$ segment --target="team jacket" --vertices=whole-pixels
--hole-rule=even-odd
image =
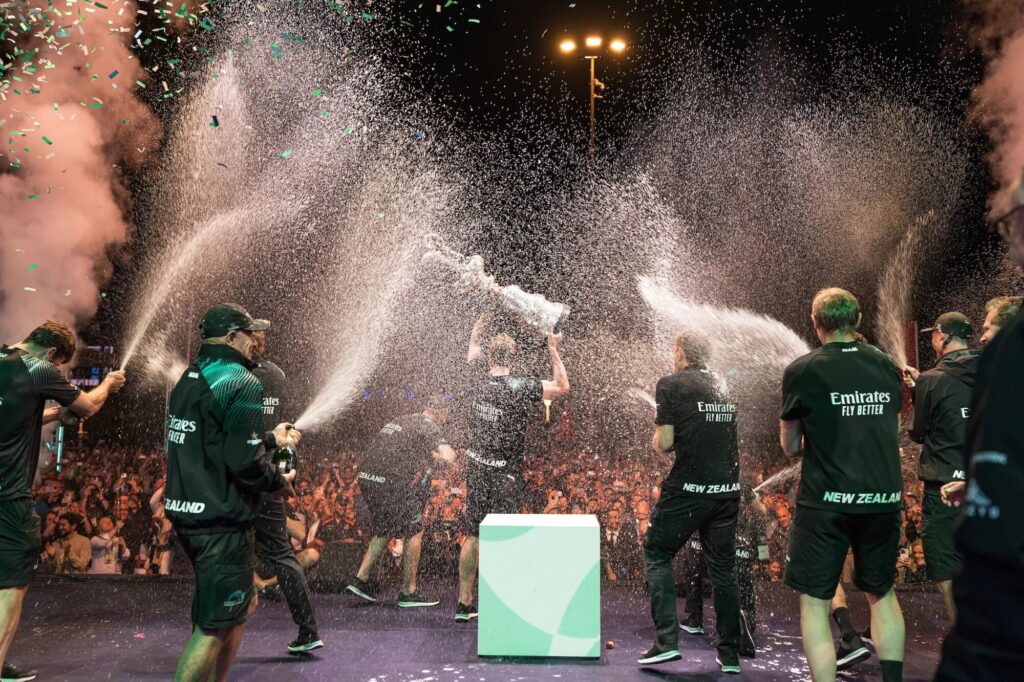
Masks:
[[[182,375],[170,397],[167,430],[168,469],[165,496],[165,509],[177,532],[184,534],[226,532],[249,527],[258,510],[260,493],[276,491],[283,486],[283,478],[266,457],[263,428],[263,389],[259,381],[250,371],[251,363],[242,355],[228,346],[203,344],[196,360]]]
[[[980,361],[979,353],[965,350],[947,354],[932,369],[922,373],[914,389],[914,416],[910,436],[915,442],[923,444],[919,474],[920,479],[926,482],[943,484],[955,480],[965,480],[964,452],[971,396]]]

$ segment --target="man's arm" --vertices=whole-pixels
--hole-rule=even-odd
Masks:
[[[909,437],[916,443],[923,443],[927,434],[928,419],[929,413],[929,394],[926,382],[921,381],[915,384],[913,391],[913,411],[912,424],[909,433]]]
[[[125,382],[125,372],[120,370],[109,372],[99,386],[88,392],[80,392],[75,400],[68,407],[70,411],[78,417],[87,418],[92,417],[101,410],[110,395],[119,391]]]
[[[549,330],[548,337],[548,351],[553,373],[553,379],[542,381],[544,400],[553,400],[568,393],[570,389],[569,381],[566,370],[558,352],[558,347],[562,340],[562,334]]]
[[[665,424],[661,425],[657,425],[652,441],[652,446],[658,453],[668,453],[673,449],[674,439],[674,426],[671,424]]]
[[[432,459],[443,461],[448,464],[454,463],[456,459],[456,454],[453,448],[446,442],[439,443],[432,455]]]
[[[785,454],[791,457],[799,456],[802,452],[803,446],[803,434],[801,422],[798,420],[786,421],[788,420],[780,420],[780,443]]]
[[[489,325],[490,317],[488,313],[482,313],[472,328],[467,357],[467,363],[472,363],[482,358],[484,354],[482,342],[481,340],[488,325]]]

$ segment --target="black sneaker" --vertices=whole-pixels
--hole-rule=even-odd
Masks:
[[[716,658],[716,663],[718,663],[722,672],[728,674],[738,674],[741,672],[738,655],[735,653],[720,653]]]
[[[741,634],[738,652],[740,656],[748,658],[756,658],[756,653],[755,644],[753,636],[753,624],[752,619],[746,612],[740,611],[741,625]]]
[[[652,665],[670,662],[681,659],[681,654],[678,648],[667,650],[663,650],[656,644],[641,657],[637,659],[637,663],[643,665]]]
[[[861,633],[860,632],[860,637],[863,642],[870,647],[874,649],[874,644],[873,639],[871,633],[870,624],[867,629]]]
[[[290,654],[301,654],[309,652],[324,646],[323,642],[316,633],[300,634],[298,638],[292,642],[288,644],[288,650]]]
[[[259,598],[265,600],[275,602],[280,601],[281,597],[280,587],[276,584],[263,587],[259,591]]]
[[[848,669],[859,663],[868,659],[871,655],[860,636],[856,635],[847,640],[841,640],[836,653],[836,660],[837,664],[836,669],[840,671]]]
[[[441,601],[425,597],[417,592],[409,594],[403,593],[399,595],[397,606],[401,608],[428,607],[438,605]]]
[[[362,580],[357,577],[353,577],[348,583],[346,589],[350,592],[363,599],[370,602],[377,602],[378,587],[376,583]]]
[[[0,679],[4,682],[27,682],[36,679],[38,674],[36,670],[23,670],[12,664],[4,664],[0,673]]]
[[[478,617],[478,611],[476,605],[468,605],[460,602],[457,607],[457,610],[454,617],[455,621],[461,622],[465,622]]]
[[[703,635],[705,632],[701,622],[695,620],[691,618],[686,621],[686,623],[680,622],[680,628],[685,632],[692,635]]]

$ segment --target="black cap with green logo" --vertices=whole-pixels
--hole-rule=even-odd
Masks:
[[[200,332],[203,339],[223,337],[233,331],[264,331],[270,328],[270,321],[252,318],[246,310],[237,304],[229,303],[223,303],[213,306],[204,316],[200,325]]]

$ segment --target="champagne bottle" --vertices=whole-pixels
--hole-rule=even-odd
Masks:
[[[275,450],[272,456],[272,460],[281,473],[285,474],[289,473],[297,467],[297,452],[294,446],[289,443],[279,447]]]

